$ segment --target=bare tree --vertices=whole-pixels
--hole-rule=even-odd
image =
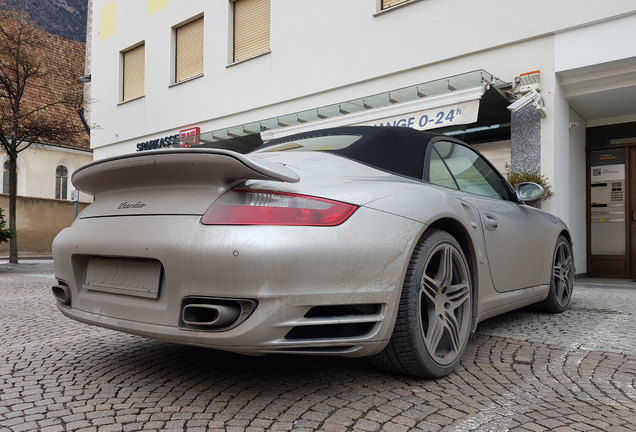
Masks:
[[[42,60],[52,55],[47,50],[46,33],[34,28],[25,14],[0,9],[0,143],[9,160],[9,229],[16,231],[17,166],[18,154],[31,146],[43,143],[63,143],[85,132],[83,128],[77,126],[77,121],[72,121],[71,116],[76,116],[83,103],[83,92],[81,87],[74,91],[62,86],[57,86],[59,70]],[[13,237],[10,241],[10,263],[18,263],[17,239]]]

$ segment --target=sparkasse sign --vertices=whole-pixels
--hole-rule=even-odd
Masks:
[[[179,131],[179,134],[172,135],[157,139],[145,141],[136,145],[137,151],[143,151],[173,147],[189,147],[193,145],[198,145],[199,143],[200,127],[193,127]]]
[[[177,146],[179,143],[179,134],[175,135],[172,135],[158,139],[151,140],[136,144],[137,151],[144,151],[165,148]]]

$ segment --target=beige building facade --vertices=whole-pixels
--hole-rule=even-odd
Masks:
[[[89,143],[88,125],[84,116],[84,109],[74,105],[58,104],[61,96],[82,91],[84,84],[77,79],[85,72],[85,44],[69,40],[37,30],[39,39],[43,46],[38,58],[42,65],[43,77],[29,81],[22,102],[37,107],[50,106],[43,115],[44,119],[67,125],[74,131],[65,142],[22,144],[19,148],[17,163],[17,194],[16,217],[18,255],[50,253],[52,240],[60,230],[72,224],[76,206],[70,202],[71,193],[74,189],[71,178],[76,170],[93,159]],[[9,155],[0,150],[1,187],[0,192],[0,206],[3,210],[5,221],[9,223]],[[79,210],[92,201],[92,197],[82,193],[79,197]],[[8,244],[0,244],[0,255],[8,254]],[[89,99],[85,96],[85,105],[90,106]]]
[[[92,154],[90,150],[50,145],[38,145],[27,148],[19,154],[18,163],[18,195],[30,197],[67,200],[70,198],[70,193],[74,188],[70,179],[76,169],[92,161]],[[2,187],[2,192],[8,195],[8,173],[6,168],[7,160],[7,155],[0,155],[0,160],[3,168]],[[92,197],[80,192],[80,202],[92,202]]]
[[[70,179],[76,169],[92,161],[92,152],[88,150],[49,145],[39,145],[30,147],[20,153],[18,160],[18,191],[16,216],[18,239],[18,256],[47,254],[51,253],[51,245],[54,238],[62,229],[71,225],[75,214],[75,205],[69,201],[71,192],[74,188]],[[9,212],[8,173],[6,169],[7,156],[2,154],[0,160],[3,168],[2,185],[2,193],[0,193],[0,206],[7,222]],[[79,212],[93,200],[91,196],[80,192]],[[0,244],[0,255],[9,255],[9,243]]]

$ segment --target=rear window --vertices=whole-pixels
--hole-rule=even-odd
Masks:
[[[337,155],[386,171],[422,180],[425,153],[428,144],[432,138],[439,135],[420,131],[410,128],[402,127],[348,126],[337,128],[311,131],[274,140],[256,149],[252,153],[293,151],[306,152],[316,151],[325,152]]]
[[[255,150],[253,153],[287,151],[332,151],[345,149],[360,139],[361,135],[327,135],[323,136],[304,138],[282,143],[276,144]]]

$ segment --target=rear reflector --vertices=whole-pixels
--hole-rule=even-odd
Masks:
[[[307,226],[335,226],[343,223],[358,208],[352,205],[330,200],[296,194],[238,189],[234,189],[227,192],[211,205],[202,218],[202,223],[206,225],[284,225]]]

